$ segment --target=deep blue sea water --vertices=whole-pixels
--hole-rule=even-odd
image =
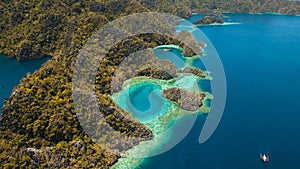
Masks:
[[[218,128],[212,137],[203,144],[198,144],[198,137],[205,120],[205,116],[199,116],[192,130],[183,141],[171,150],[163,154],[146,159],[138,168],[149,169],[236,169],[299,169],[300,165],[298,161],[300,153],[300,80],[299,76],[300,70],[300,17],[273,15],[227,14],[232,22],[240,22],[240,25],[212,26],[200,28],[212,42],[217,50],[224,66],[227,79],[227,101],[224,114]],[[32,72],[47,60],[38,60],[19,63],[15,60],[10,60],[0,55],[0,84],[5,87],[0,89],[0,98],[1,104],[10,94],[13,88],[27,72]],[[131,101],[138,104],[134,107],[142,111],[149,108],[149,103],[132,96]],[[259,159],[259,151],[266,153],[270,156],[269,164],[263,164]],[[156,90],[148,86],[140,86],[141,95],[146,95]],[[209,81],[198,84],[201,88],[210,90]],[[146,107],[138,107],[142,105]]]
[[[20,81],[26,74],[27,73],[32,73],[39,68],[42,64],[48,60],[50,59],[48,58],[44,58],[37,60],[35,60],[20,62],[14,59],[9,59],[5,56],[0,54],[0,115],[1,113],[1,109],[4,103],[4,100],[8,98],[11,94],[14,87],[14,86],[18,85]]]
[[[217,50],[222,61],[225,70],[227,81],[227,101],[223,117],[215,133],[208,141],[203,144],[198,144],[198,137],[205,120],[205,116],[199,116],[196,123],[191,131],[185,139],[173,149],[163,154],[146,159],[142,165],[137,168],[150,169],[202,169],[263,169],[267,168],[274,169],[296,169],[300,168],[299,158],[300,152],[300,80],[299,76],[300,70],[300,17],[276,15],[227,14],[230,18],[230,22],[238,22],[243,24],[235,25],[199,27],[208,37],[212,42]],[[267,164],[262,163],[259,158],[260,151],[267,153],[270,157],[270,162]]]

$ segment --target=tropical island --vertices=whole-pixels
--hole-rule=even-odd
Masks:
[[[206,16],[192,23],[195,25],[202,25],[217,24],[222,24],[224,23],[224,19],[222,17],[210,16]]]
[[[166,12],[185,18],[191,17],[193,12],[208,14],[222,12],[238,12],[249,13],[276,12],[291,15],[300,15],[299,1],[289,1],[275,0],[263,2],[257,0],[225,1],[178,1],[164,0],[150,1],[146,0],[132,1],[128,0],[120,1],[109,0],[105,1],[91,0],[83,2],[79,1],[42,1],[32,0],[24,2],[14,0],[0,2],[0,27],[2,31],[0,35],[0,52],[11,58],[15,58],[21,61],[51,56],[53,58],[32,74],[27,74],[14,89],[11,96],[6,100],[0,119],[0,168],[94,168],[109,168],[121,157],[120,152],[130,149],[141,142],[153,139],[153,132],[127,112],[119,108],[116,104],[107,94],[112,92],[107,85],[111,80],[115,68],[129,52],[164,45],[174,44],[181,47],[186,57],[193,56],[194,52],[188,47],[173,39],[153,34],[147,34],[136,36],[119,43],[110,53],[106,55],[106,60],[100,65],[96,83],[98,102],[103,108],[101,111],[109,124],[117,131],[127,136],[138,136],[138,140],[128,141],[123,138],[112,138],[113,142],[111,148],[118,153],[113,153],[100,146],[85,133],[76,116],[72,99],[72,77],[76,56],[91,35],[105,24],[120,17],[134,13],[151,11]],[[144,76],[159,79],[172,79],[179,72],[167,73],[172,71],[163,71],[147,68],[140,72],[137,76]],[[177,93],[186,92],[175,88],[164,91],[165,97],[180,104]],[[180,73],[191,73],[202,77],[206,76],[200,69],[186,68]],[[200,100],[194,99],[196,105],[201,105],[204,95],[200,93]],[[181,107],[187,110],[195,110],[199,107]],[[98,137],[102,139],[110,136],[110,132]],[[120,84],[129,79],[120,77]],[[182,37],[189,37],[188,32],[183,32]],[[100,123],[99,130],[104,125]],[[131,48],[124,48],[125,44]],[[169,70],[174,70],[171,65]]]
[[[183,110],[192,111],[196,111],[201,107],[203,103],[202,102],[205,96],[205,94],[201,92],[193,92],[178,88],[171,88],[163,91],[163,96],[170,100],[175,102],[179,104],[179,107],[183,109]],[[180,97],[183,96],[185,97]],[[183,98],[185,99],[182,99]]]

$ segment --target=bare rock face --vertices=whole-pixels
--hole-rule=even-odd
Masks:
[[[197,111],[203,104],[202,102],[205,96],[205,94],[201,92],[188,91],[183,89],[177,88],[169,88],[171,89],[164,90],[163,93],[163,97],[175,102],[178,103],[179,107],[184,110],[191,111]]]
[[[32,148],[28,148],[24,149],[24,153],[28,156],[29,156],[31,165],[35,168],[41,168],[39,167],[50,168],[63,168],[68,167],[68,163],[66,163],[64,158],[61,153],[62,152],[59,152],[57,148],[53,147],[47,147],[47,148],[42,150],[40,149]]]
[[[33,148],[26,148],[24,151],[26,155],[28,155],[30,158],[31,163],[35,165],[33,166],[40,166],[38,165],[43,163],[45,159],[43,159],[43,152],[40,150]]]

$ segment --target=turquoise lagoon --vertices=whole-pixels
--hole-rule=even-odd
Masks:
[[[141,158],[133,158],[131,157],[151,156],[157,152],[159,152],[162,147],[167,147],[171,141],[173,137],[177,138],[177,136],[173,135],[177,130],[178,124],[181,124],[185,122],[184,118],[196,118],[197,115],[209,112],[211,101],[214,97],[209,93],[210,89],[210,82],[211,78],[209,72],[205,72],[208,76],[205,78],[201,78],[193,74],[185,73],[178,74],[178,77],[168,80],[151,79],[146,77],[135,77],[125,82],[121,91],[112,95],[112,97],[120,107],[132,113],[135,118],[136,118],[147,126],[153,131],[154,139],[149,141],[145,141],[127,152],[125,153],[130,157],[121,159],[112,167],[116,169],[133,168],[143,164],[146,162]],[[205,92],[206,96],[205,100],[203,102],[204,104],[198,111],[192,112],[181,110],[176,103],[170,101],[162,97],[162,91],[173,87],[177,87],[189,90]],[[175,45],[164,45],[153,49],[154,54],[161,60],[169,60],[173,62],[179,70],[188,66],[193,67],[198,67],[205,71],[205,67],[199,58],[201,56],[196,56],[191,58],[187,58],[182,55],[182,49]]]
[[[265,169],[300,168],[298,161],[300,150],[300,127],[299,122],[300,116],[299,112],[300,80],[299,76],[300,68],[300,17],[282,15],[226,14],[231,22],[240,23],[232,25],[199,27],[213,43],[218,52],[224,66],[227,79],[227,101],[223,117],[214,135],[204,144],[199,144],[198,139],[201,129],[207,117],[199,114],[195,124],[187,136],[178,144],[168,152],[155,156],[142,159],[134,158],[121,159],[114,168],[127,168],[150,169],[156,168],[161,169],[254,169]],[[270,157],[270,162],[266,165],[259,160],[259,152],[267,153]],[[198,84],[202,90],[209,91],[209,81],[202,81]],[[175,120],[170,125],[178,124],[179,129],[185,123],[179,123],[193,114]],[[159,133],[159,129],[147,122],[146,123],[155,133]],[[146,145],[142,143],[132,150],[132,152],[140,150]],[[182,30],[186,28],[192,32],[193,28],[185,26],[178,27]],[[193,15],[191,21],[196,20],[199,15]],[[176,110],[176,106],[170,104],[170,109]],[[151,145],[160,148],[160,143]],[[201,61],[194,60],[194,64],[198,62],[201,66]],[[209,100],[205,103],[209,106]],[[173,133],[170,138],[177,134]],[[161,140],[168,140],[167,137]]]
[[[158,84],[151,82],[145,81],[147,82],[141,82],[129,87],[128,86],[128,90],[126,90],[118,95],[115,95],[115,99],[119,106],[120,104],[123,109],[133,113],[134,117],[138,119],[142,122],[146,122],[163,114],[166,110],[166,109],[169,105],[169,104],[166,99],[161,96],[162,90]]]

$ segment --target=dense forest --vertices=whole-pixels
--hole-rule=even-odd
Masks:
[[[194,0],[192,7],[193,12],[204,13],[214,13],[227,12],[248,13],[260,13],[271,12],[284,14],[291,15],[299,15],[300,13],[300,2],[296,0]]]
[[[76,116],[72,99],[72,79],[75,59],[79,51],[93,33],[107,23],[119,17],[134,13],[152,11],[167,12],[187,19],[194,12],[213,14],[223,12],[276,12],[294,15],[300,15],[299,2],[293,1],[271,0],[184,0],[180,1],[170,0],[140,0],[136,1],[128,0],[117,1],[113,0],[89,0],[85,1],[73,0],[24,0],[20,1],[14,0],[0,0],[0,53],[19,60],[37,59],[46,56],[50,56],[54,59],[49,61],[33,74],[27,74],[14,89],[11,96],[6,100],[0,119],[0,168],[108,168],[115,163],[120,156],[119,152],[126,150],[142,141],[153,138],[152,132],[145,126],[136,120],[127,112],[117,107],[108,95],[111,91],[106,86],[110,82],[116,66],[125,58],[127,53],[164,44],[176,44],[183,48],[183,52],[187,57],[194,54],[190,49],[179,42],[168,37],[163,37],[153,34],[146,34],[130,38],[116,46],[110,52],[103,63],[99,67],[99,73],[96,79],[96,86],[99,105],[105,108],[101,110],[109,125],[125,136],[137,136],[137,140],[129,141],[124,138],[111,138],[112,144],[109,151],[100,146],[84,132]],[[154,78],[170,79],[174,76],[152,69],[146,69],[137,74]],[[203,72],[189,68],[182,71],[193,73],[203,77]],[[109,137],[110,132],[98,137],[99,140]],[[183,37],[189,37],[185,31]],[[124,49],[124,45],[131,47]],[[158,20],[150,21],[159,23]],[[121,83],[125,80],[121,79]]]
[[[24,60],[44,57],[47,56],[59,57],[69,51],[80,48],[81,44],[89,37],[90,32],[99,28],[105,23],[119,17],[132,13],[150,11],[154,11],[170,13],[185,18],[190,17],[193,12],[208,14],[219,14],[223,12],[256,13],[265,12],[274,12],[292,15],[300,15],[300,2],[287,0],[184,0],[180,1],[170,0],[140,0],[136,1],[128,0],[123,1],[111,0],[90,0],[86,1],[72,0],[61,1],[55,0],[48,1],[42,0],[18,1],[0,1],[0,26],[1,30],[0,39],[0,53],[19,60]]]

